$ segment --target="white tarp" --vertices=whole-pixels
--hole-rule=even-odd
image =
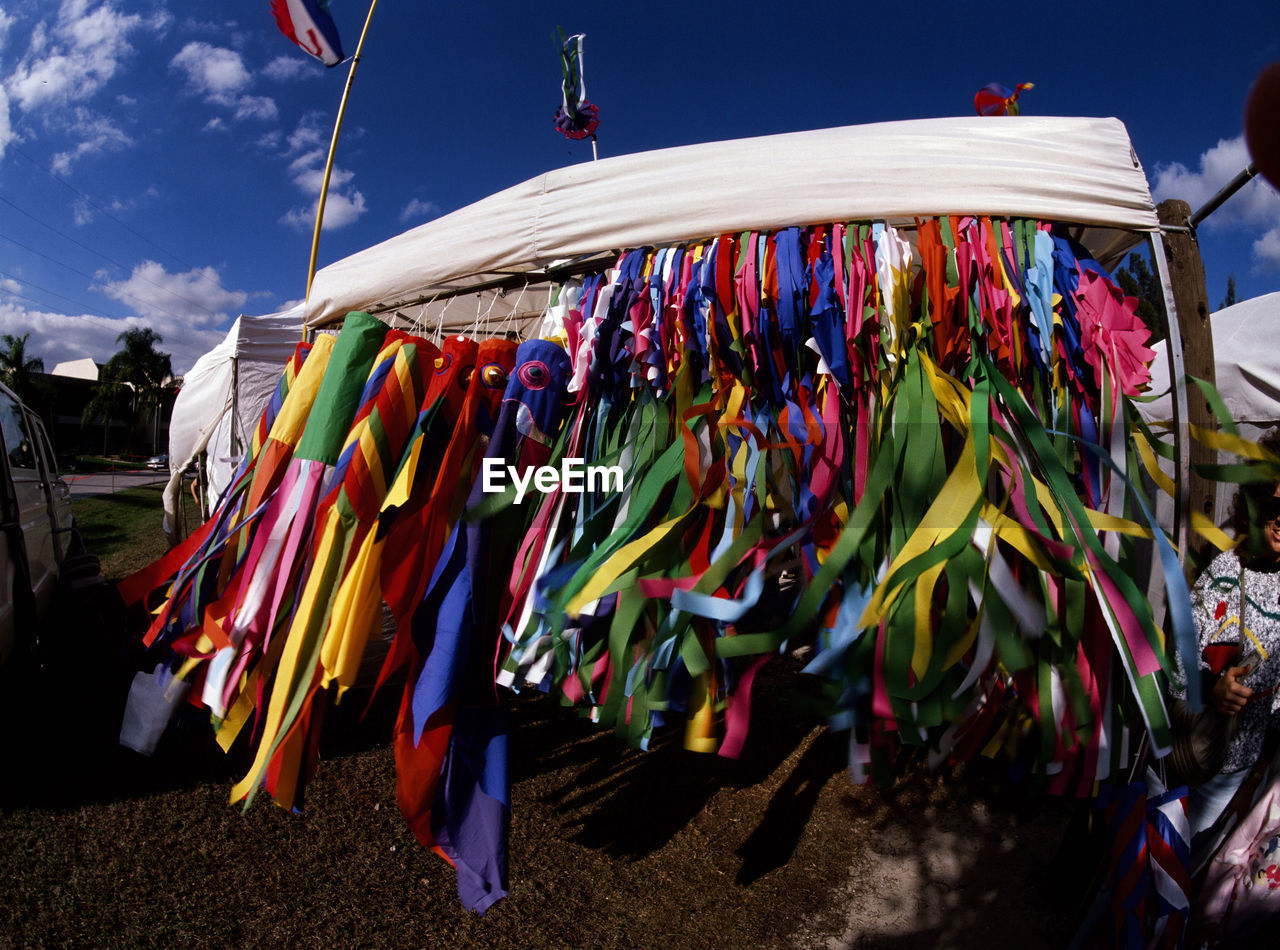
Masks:
[[[220,344],[200,358],[183,379],[183,385],[174,404],[169,433],[169,452],[172,475],[165,493],[165,531],[171,534],[181,484],[181,472],[202,450],[207,453],[206,472],[210,505],[227,485],[277,384],[284,365],[302,338],[302,327],[297,313],[239,317]]]
[[[913,217],[953,213],[1032,217],[1092,227],[1084,244],[1104,262],[1132,240],[1132,231],[1155,231],[1157,219],[1147,182],[1122,123],[1115,118],[1065,118],[1016,116],[933,119],[864,125],[671,148],[572,165],[519,184],[323,268],[316,275],[308,304],[295,308],[311,327],[335,322],[352,310],[409,304],[500,277],[534,271],[558,262],[625,248],[673,243],[726,233],[837,221],[870,220],[909,223]],[[469,308],[467,321],[484,312],[495,321],[506,314],[489,301]]]

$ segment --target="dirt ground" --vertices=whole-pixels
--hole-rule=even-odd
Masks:
[[[76,675],[54,669],[4,689],[0,781],[0,946],[393,946],[507,948],[988,948],[996,946],[1066,947],[1074,931],[1092,864],[1080,807],[1007,780],[1000,765],[981,763],[937,777],[910,768],[887,790],[849,783],[842,740],[807,714],[796,672],[780,660],[757,684],[750,737],[740,762],[685,751],[674,734],[643,753],[544,698],[520,697],[514,704],[510,894],[481,917],[460,908],[448,864],[419,846],[397,812],[389,734],[395,697],[389,692],[361,722],[366,695],[355,694],[331,711],[319,770],[298,816],[261,801],[246,811],[228,804],[229,788],[248,763],[244,748],[223,757],[197,711],[184,715],[150,760],[114,745],[126,684],[104,673],[118,660],[109,645],[80,642],[76,652],[99,657]]]

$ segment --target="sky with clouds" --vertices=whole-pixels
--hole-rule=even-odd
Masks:
[[[551,125],[560,94],[555,29],[586,33],[586,92],[601,109],[601,156],[706,141],[875,121],[972,114],[972,93],[989,81],[1036,83],[1022,98],[1027,115],[1115,115],[1126,123],[1157,200],[1178,196],[1197,208],[1248,162],[1240,117],[1250,83],[1266,63],[1280,59],[1280,5],[1273,0],[1205,5],[1187,2],[985,8],[960,3],[802,6],[758,2],[617,4],[544,2],[448,4],[382,0],[373,17],[333,171],[320,253],[320,266],[552,168],[591,159],[589,143],[567,143]],[[160,333],[179,373],[221,338],[237,313],[275,313],[302,296],[324,160],[348,67],[324,69],[276,30],[267,0],[230,0],[198,6],[173,0],[0,0],[0,333],[31,333],[28,349],[47,365],[88,356],[105,362],[122,330],[145,325]],[[1280,289],[1280,197],[1258,179],[1207,220],[1200,232],[1211,303],[1220,300],[1232,275],[1242,298]],[[346,52],[353,52],[368,8],[363,0],[331,0]]]

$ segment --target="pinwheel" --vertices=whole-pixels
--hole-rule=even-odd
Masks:
[[[1033,88],[1034,83],[1020,83],[1012,91],[999,83],[989,83],[975,94],[974,103],[977,114],[985,116],[1015,116],[1021,114],[1018,99],[1022,91]]]

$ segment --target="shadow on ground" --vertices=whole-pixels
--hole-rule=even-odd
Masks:
[[[823,730],[809,713],[795,670],[783,659],[757,682],[750,735],[741,761],[686,752],[678,730],[661,731],[645,753],[552,702],[528,694],[513,701],[510,894],[481,918],[460,908],[450,867],[418,845],[398,814],[390,736],[400,684],[385,689],[365,716],[369,692],[354,690],[327,715],[320,765],[298,816],[263,803],[244,811],[227,803],[231,784],[248,768],[247,745],[221,754],[200,711],[184,712],[149,760],[114,744],[128,683],[143,657],[104,632],[125,623],[107,594],[65,615],[61,639],[46,642],[28,677],[0,694],[4,755],[0,785],[0,874],[9,889],[0,911],[0,945],[143,945],[452,946],[506,948],[794,947],[859,948],[1066,946],[1087,868],[1061,843],[1087,840],[1070,805],[1006,786],[1002,773],[932,777],[914,771],[886,790],[851,785],[844,773],[844,740]]]

